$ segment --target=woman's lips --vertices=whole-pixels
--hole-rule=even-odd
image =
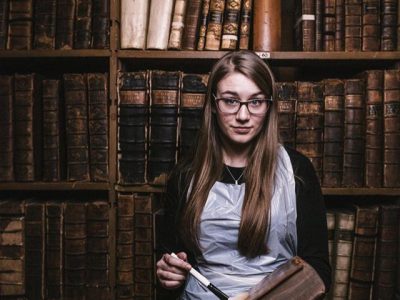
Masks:
[[[247,133],[252,129],[249,127],[233,127],[234,132],[239,133],[243,133],[241,134]]]

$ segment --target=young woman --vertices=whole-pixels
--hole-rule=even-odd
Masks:
[[[193,156],[188,162],[179,164],[169,177],[166,194],[166,222],[163,236],[165,248],[176,253],[179,259],[166,252],[157,263],[157,276],[162,286],[168,289],[179,289],[182,299],[218,299],[187,272],[192,266],[226,294],[230,296],[246,291],[268,274],[295,255],[300,256],[316,270],[328,290],[330,283],[330,268],[328,260],[328,248],[325,209],[319,183],[312,165],[308,159],[296,151],[284,148],[278,141],[277,104],[274,98],[274,76],[263,60],[250,51],[229,52],[215,64],[210,74],[202,126]]]

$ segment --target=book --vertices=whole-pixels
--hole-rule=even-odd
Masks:
[[[335,7],[335,18],[336,22],[335,31],[335,51],[344,51],[345,45],[345,6],[344,1],[346,0],[336,0]]]
[[[380,51],[393,51],[397,49],[397,20],[398,16],[397,14],[398,0],[382,0],[381,3],[381,26],[380,39],[381,46]]]
[[[344,4],[345,12],[345,18],[344,16],[345,22],[344,26],[345,34],[345,51],[362,51],[362,0],[345,0],[345,6]]]
[[[316,0],[315,3],[315,51],[323,51],[323,35],[324,17],[324,13],[323,8],[324,10],[324,5],[323,0]]]
[[[9,0],[8,28],[7,50],[30,50],[32,47],[33,15],[33,0]]]
[[[239,48],[240,50],[244,50],[249,49],[252,25],[253,0],[243,0],[242,5],[240,17],[239,38]]]
[[[186,5],[186,9],[184,21],[184,26],[182,40],[182,49],[187,50],[196,50],[199,24],[202,5],[203,0],[189,0]],[[208,0],[204,2],[209,2]]]
[[[92,33],[91,29],[92,25],[92,0],[76,0],[76,4],[74,30],[74,48],[79,49],[86,49],[91,48]]]
[[[327,220],[328,240],[329,260],[331,266],[333,265],[334,257],[334,246],[335,239],[334,241],[335,227],[335,210],[332,209],[328,209],[326,215]],[[333,269],[332,272],[333,274]]]
[[[209,13],[209,17],[207,25],[205,43],[204,49],[207,50],[216,50],[214,51],[220,50],[221,37],[222,31],[223,20],[223,16],[225,8],[225,0],[210,0]]]
[[[278,105],[278,113],[279,131],[280,137],[284,145],[295,148],[296,134],[296,115],[297,93],[297,82],[276,82],[276,97]]]
[[[238,39],[240,19],[241,5],[241,0],[227,0],[225,6],[224,19],[222,29],[221,46],[221,50],[236,50],[238,43]]]
[[[171,23],[172,13],[174,2],[173,0],[152,0],[150,5],[150,9],[148,25],[147,38],[147,44],[146,48],[149,49],[166,50],[168,45],[169,32]]]
[[[295,2],[295,23],[296,49],[300,51],[315,51],[315,0],[303,0]],[[254,6],[255,11],[257,6]]]
[[[33,47],[36,49],[55,49],[56,21],[56,0],[52,0],[50,1],[35,1],[34,22],[34,38]]]
[[[74,26],[75,14],[76,0],[57,0],[56,19],[56,36],[55,45],[56,49],[73,49],[74,35]]]
[[[168,49],[182,50],[182,42],[183,34],[185,23],[184,23],[186,12],[187,0],[175,0],[174,9],[170,30],[170,32],[168,44]]]
[[[363,0],[362,3],[363,8],[362,9],[363,14],[362,15],[362,51],[379,51],[380,49],[380,0]]]
[[[91,44],[93,49],[105,49],[109,48],[110,44],[110,2],[107,0],[102,0],[98,1],[92,1],[92,39]]]
[[[253,7],[254,5],[253,14],[253,51],[279,51],[281,48],[281,5],[280,1],[266,0],[254,0]]]
[[[121,30],[120,28],[121,48],[123,49],[127,48],[140,49],[145,49],[146,47],[147,26],[148,20],[148,13],[150,4],[150,0],[137,0],[133,1],[129,0],[121,0]]]
[[[201,12],[199,26],[198,33],[197,50],[204,50],[205,46],[206,37],[208,21],[209,17],[210,0],[202,0]]]
[[[7,48],[8,28],[8,24],[9,4],[9,0],[1,0],[0,3],[0,49],[2,49],[3,50]]]
[[[323,11],[323,16],[322,39],[323,51],[335,51],[335,45],[336,23],[336,0],[324,0]],[[317,4],[320,1],[316,0]]]

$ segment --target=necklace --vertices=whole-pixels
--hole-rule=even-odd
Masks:
[[[225,167],[229,174],[235,182],[235,185],[238,185],[238,181],[240,180],[244,173],[244,168],[243,170],[239,177],[236,179],[231,172],[228,166],[225,165]]]

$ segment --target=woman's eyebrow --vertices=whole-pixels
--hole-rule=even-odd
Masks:
[[[227,94],[238,97],[240,95],[237,92],[228,90],[226,91],[224,91],[220,93],[222,95]],[[249,99],[251,99],[255,97],[260,96],[260,95],[265,96],[265,94],[261,91],[254,93],[249,96]]]

